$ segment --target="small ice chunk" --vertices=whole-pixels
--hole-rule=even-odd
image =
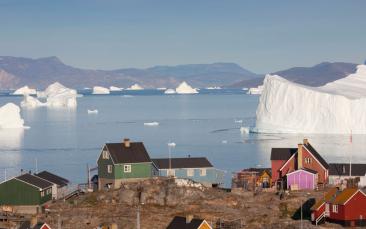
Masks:
[[[227,144],[229,142],[226,140],[222,140],[222,144]]]
[[[0,129],[17,128],[25,128],[24,124],[24,120],[21,118],[20,111],[20,107],[16,105],[13,103],[8,103],[1,107],[0,108]]]
[[[173,89],[168,89],[163,93],[166,94],[176,94],[176,91]]]
[[[262,94],[263,88],[264,88],[263,85],[258,86],[257,88],[253,88],[255,87],[249,89],[247,92],[247,94],[258,95]]]
[[[241,133],[244,134],[249,134],[250,132],[250,128],[248,127],[241,127],[240,130]]]
[[[88,109],[87,112],[89,114],[98,114],[98,110],[97,109],[91,110]]]
[[[45,103],[40,102],[38,99],[29,95],[25,95],[23,101],[21,101],[20,106],[24,108],[34,108],[42,106],[47,106],[47,104]]]
[[[172,142],[170,142],[169,141],[168,146],[173,148],[176,147],[176,143]]]
[[[194,88],[191,87],[187,82],[183,81],[176,89],[176,92],[179,94],[197,94],[198,92],[198,90]]]
[[[222,89],[222,88],[218,86],[214,86],[212,87],[208,87],[205,89],[210,90],[218,90]]]
[[[243,123],[243,120],[235,120],[235,123]]]
[[[127,90],[142,90],[145,89],[138,84],[133,84],[133,85],[126,89]]]
[[[112,91],[121,91],[124,89],[119,87],[114,86],[110,86],[109,90]]]
[[[168,89],[164,87],[159,87],[161,88],[157,88],[157,90],[162,91],[164,91]]]
[[[110,90],[107,88],[99,86],[95,86],[94,85],[92,94],[110,94]]]
[[[13,92],[13,95],[33,95],[37,94],[37,91],[35,89],[29,88],[27,85],[18,89]]]
[[[159,122],[147,122],[143,124],[146,126],[158,126],[159,124]]]

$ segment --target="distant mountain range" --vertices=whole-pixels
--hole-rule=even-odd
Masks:
[[[264,75],[251,72],[234,63],[193,64],[173,66],[157,66],[145,69],[131,68],[112,70],[93,70],[76,68],[65,64],[56,57],[50,57],[35,59],[19,57],[0,56],[0,89],[17,88],[26,85],[36,88],[41,89],[56,81],[60,82],[66,86],[76,88],[90,87],[98,85],[107,87],[111,86],[128,87],[135,83],[139,84],[145,88],[170,87],[175,87],[182,81],[186,81],[195,87],[222,86],[232,88],[238,88],[258,86],[263,83]],[[282,76],[291,81],[311,86],[319,86],[341,78],[355,71],[356,64],[350,63],[333,63],[326,62],[310,67],[297,67],[273,73]]]

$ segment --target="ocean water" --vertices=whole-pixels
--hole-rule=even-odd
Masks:
[[[52,109],[44,107],[33,109],[22,109],[22,116],[30,129],[20,130],[0,130],[0,181],[19,174],[21,169],[34,171],[49,170],[71,180],[74,184],[87,182],[87,163],[91,167],[96,166],[96,161],[104,142],[119,142],[128,137],[133,141],[143,141],[151,157],[168,157],[167,142],[175,142],[176,146],[172,151],[172,157],[203,156],[208,158],[215,167],[226,171],[226,186],[230,186],[232,173],[241,169],[249,167],[270,167],[270,147],[296,147],[306,136],[328,162],[349,162],[350,158],[353,162],[366,162],[366,135],[353,135],[353,141],[350,145],[350,136],[344,135],[326,135],[240,134],[240,126],[253,126],[255,122],[255,112],[260,96],[248,95],[239,90],[222,90],[218,91],[208,90],[196,95],[164,95],[158,91],[125,92],[113,95],[86,95],[78,99],[78,109]],[[20,103],[23,97],[5,96],[0,96],[0,107],[8,102]],[[144,126],[145,122],[159,122],[159,126]],[[99,114],[87,114],[88,109],[98,109]],[[237,121],[242,119],[243,123]]]

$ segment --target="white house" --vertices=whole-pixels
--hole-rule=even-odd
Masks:
[[[366,164],[351,164],[351,175],[350,172],[350,164],[348,163],[330,163],[329,166],[329,184],[338,185],[342,184],[342,183],[345,179],[352,178],[357,178],[357,176],[360,180],[358,184],[359,186],[360,187],[366,187]]]
[[[34,175],[48,181],[49,182],[53,184],[52,187],[52,199],[56,200],[57,199],[63,198],[66,194],[67,190],[67,187],[69,183],[70,182],[66,179],[51,173],[47,171],[43,171],[35,175],[34,173]]]

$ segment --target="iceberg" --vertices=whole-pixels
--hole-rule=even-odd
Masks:
[[[213,86],[215,87],[208,87],[205,89],[210,90],[221,90],[222,88],[218,86]]]
[[[157,122],[148,122],[143,124],[146,126],[157,126],[160,124]]]
[[[95,86],[94,88],[93,86],[93,90],[92,94],[110,94],[110,90],[107,88],[99,86]]]
[[[165,90],[164,94],[176,94],[176,91],[173,89],[169,89]]]
[[[36,89],[32,89],[27,86],[23,86],[25,87],[22,87],[18,89],[13,92],[13,95],[36,95],[37,93]]]
[[[112,91],[122,91],[123,89],[123,88],[112,86],[110,86],[109,90]]]
[[[133,85],[126,89],[127,90],[142,90],[145,89],[138,84],[133,84]]]
[[[164,91],[168,89],[164,87],[159,87],[161,88],[158,88],[155,90]]]
[[[258,86],[257,88],[253,87],[255,88],[249,88],[247,92],[247,94],[255,95],[259,95],[262,94],[263,89],[263,85]]]
[[[20,112],[20,107],[18,106],[13,103],[8,103],[1,107],[0,108],[0,129],[19,128],[24,128],[24,121],[21,117]]]
[[[176,92],[179,94],[197,94],[198,92],[198,90],[194,88],[192,88],[189,84],[184,81],[176,88]]]
[[[310,87],[291,82],[277,75],[266,75],[264,82],[264,87],[256,113],[256,126],[252,131],[266,133],[311,133],[334,134],[350,134],[351,132],[357,134],[366,134],[366,65],[358,65],[355,73],[343,78],[320,87]]]
[[[46,102],[42,102],[36,98],[33,97],[29,95],[25,95],[23,101],[22,100],[21,105],[22,107],[33,108],[42,106],[55,107],[64,107],[73,108],[77,106],[77,102],[76,97],[78,96],[76,90],[68,88],[57,82],[55,82],[47,87],[45,90],[37,93],[37,97],[46,99]]]
[[[87,112],[89,114],[98,114],[98,110],[97,109],[91,110],[88,109]]]

